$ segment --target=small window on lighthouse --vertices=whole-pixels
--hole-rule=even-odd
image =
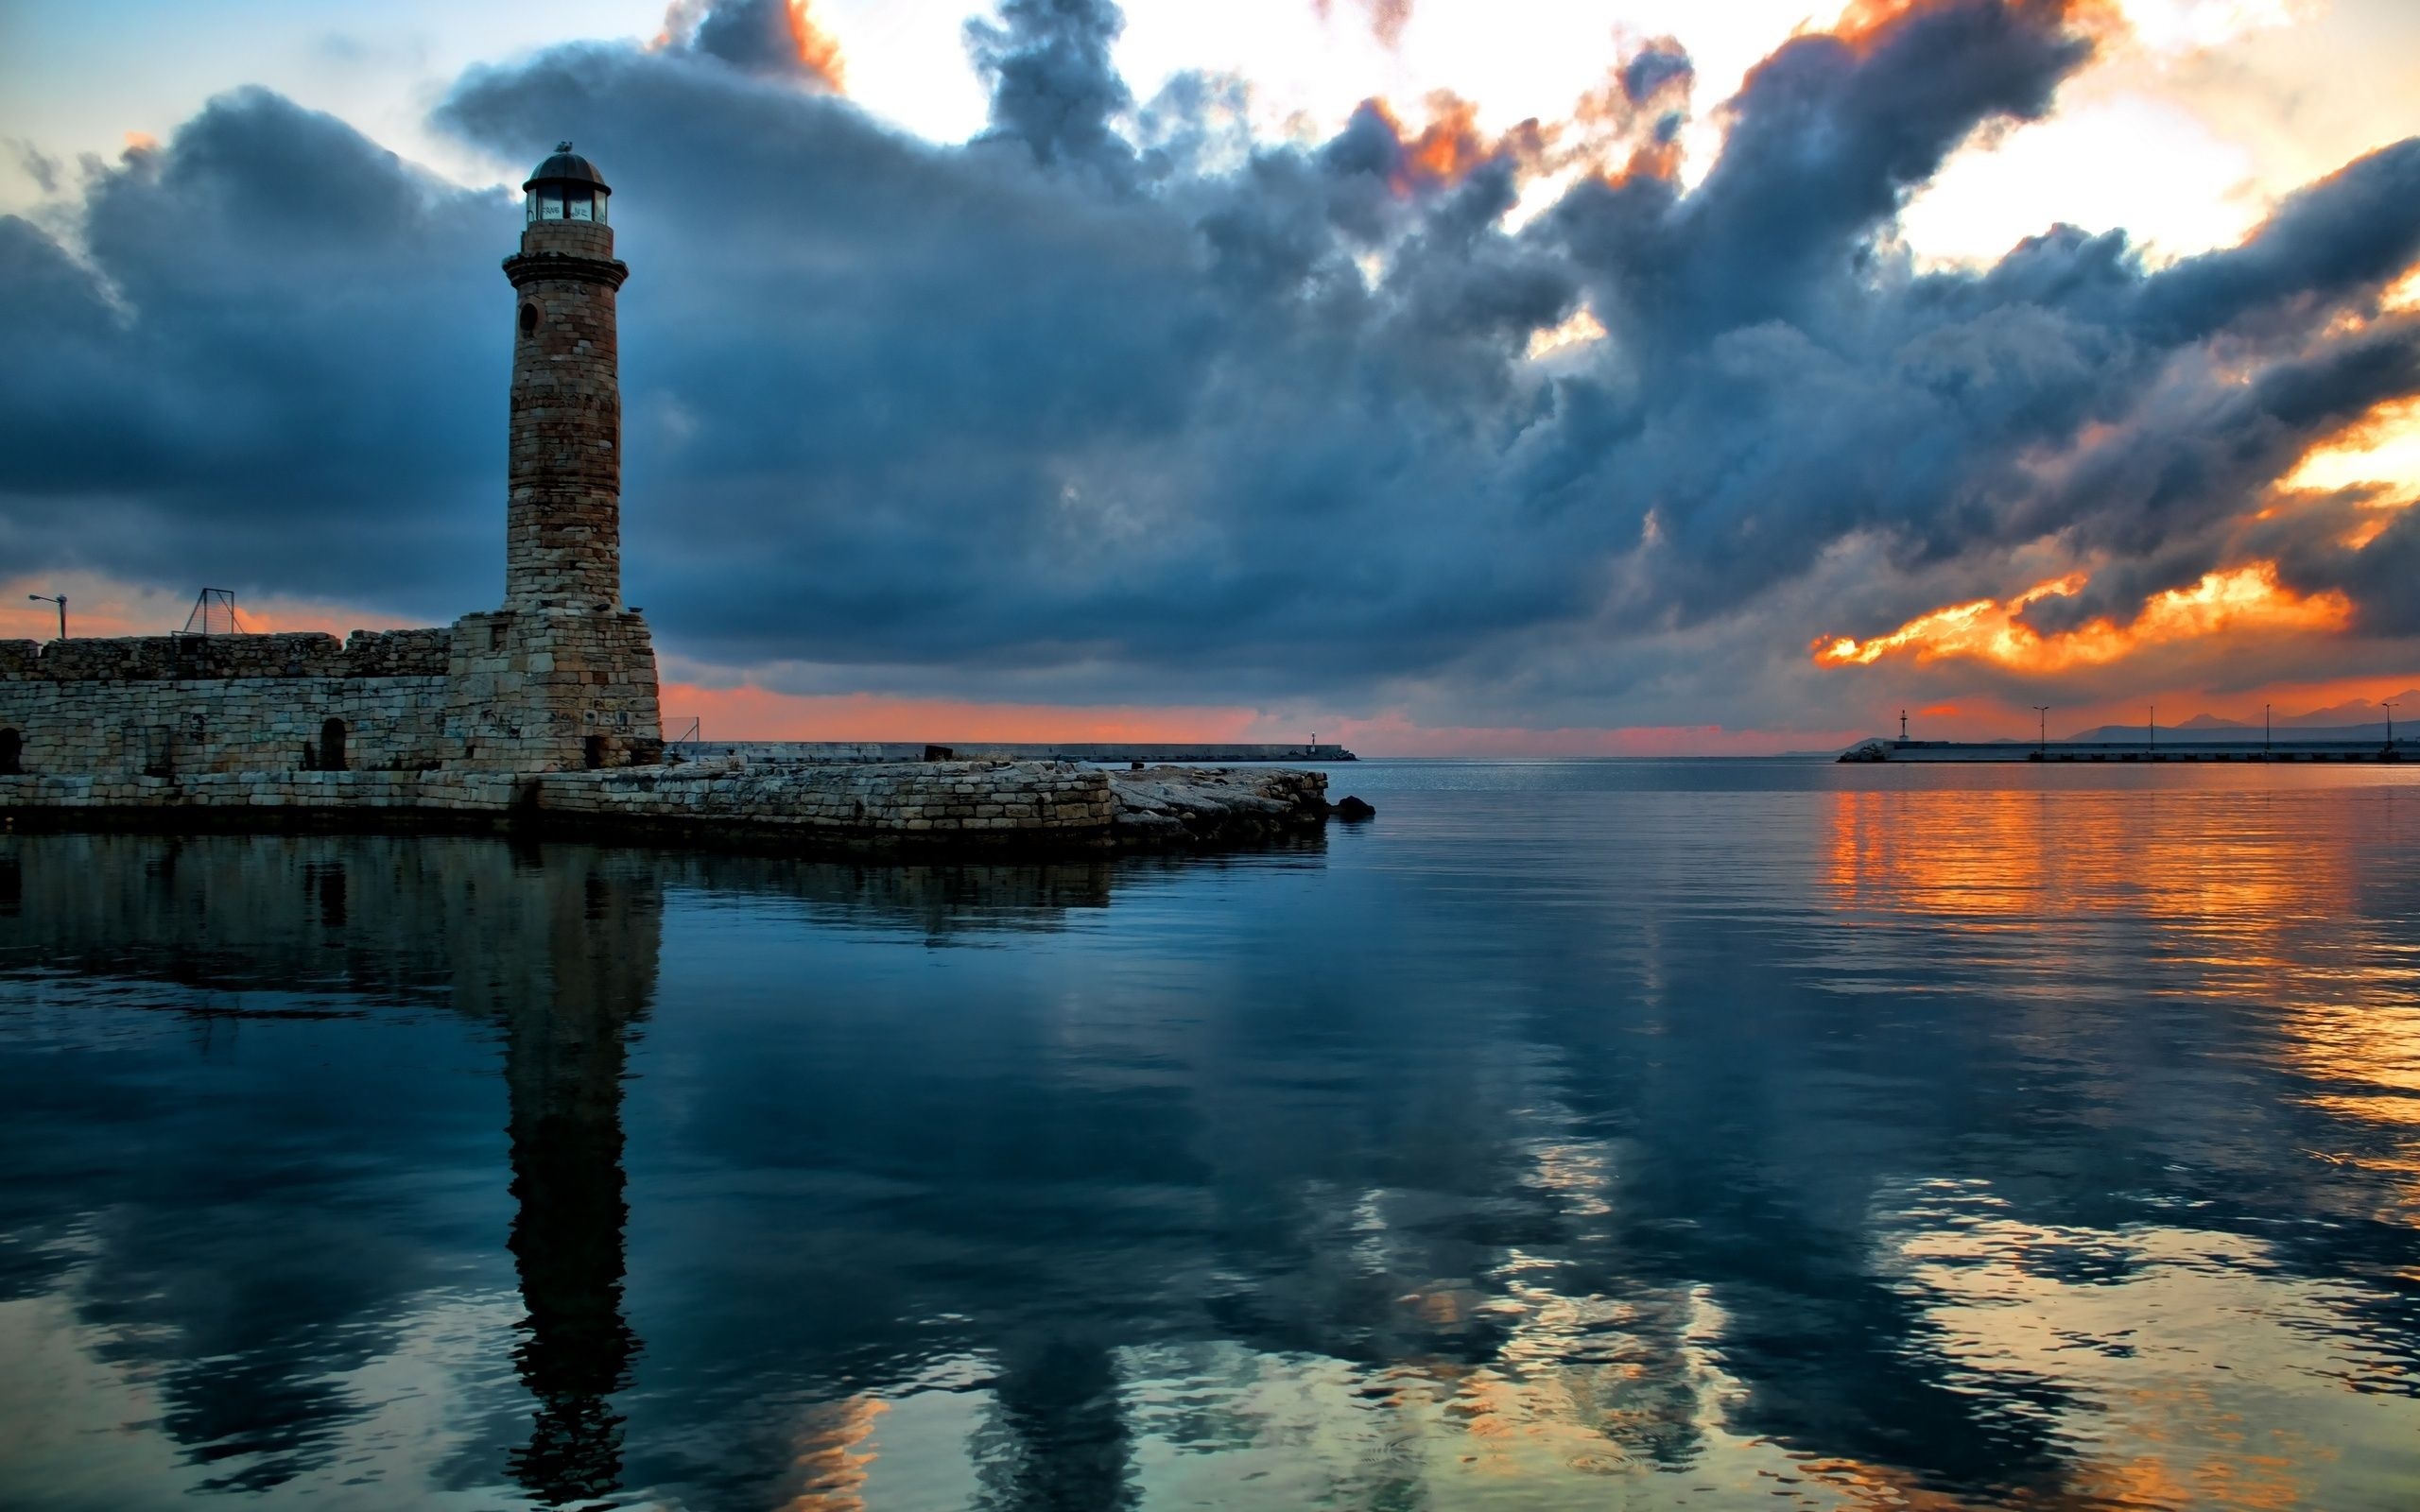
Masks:
[[[519,325],[521,333],[525,337],[534,335],[539,323],[540,318],[538,308],[533,303],[525,303],[521,308],[519,316]]]

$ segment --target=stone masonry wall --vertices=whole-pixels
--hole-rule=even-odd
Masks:
[[[667,819],[695,824],[726,823],[769,834],[798,831],[841,837],[875,833],[893,838],[991,837],[1068,838],[1096,832],[1105,835],[1117,811],[1107,772],[1070,764],[920,763],[901,765],[769,768],[708,762],[677,767],[548,776],[539,782],[540,806],[550,815],[613,819]]]
[[[0,747],[12,748],[20,771],[41,774],[114,776],[305,771],[328,763],[327,720],[343,724],[337,754],[352,769],[415,771],[439,765],[444,753],[445,631],[356,632],[344,644],[323,634],[205,637],[154,637],[0,643]]]
[[[526,774],[456,771],[0,775],[0,833],[11,827],[78,829],[129,825],[190,829],[324,827],[381,829],[472,828],[569,833],[594,838],[708,844],[773,850],[1005,849],[1052,850],[1250,843],[1314,832],[1325,821],[1324,773],[1273,769],[1240,772],[1162,767],[1139,773],[1039,762],[769,767],[731,763]]]
[[[565,610],[508,610],[466,616],[454,627],[444,725],[449,765],[458,770],[524,773],[651,764],[660,759],[663,746],[656,667],[648,628],[636,613],[593,614]]]
[[[33,817],[36,811],[299,811],[373,819],[380,809],[428,818],[537,818],[575,827],[694,833],[717,829],[772,838],[887,841],[979,837],[1072,842],[1108,839],[1117,802],[1106,772],[1069,764],[932,764],[791,769],[775,772],[715,765],[514,776],[507,773],[225,773],[179,778],[127,774],[0,776],[0,813]]]

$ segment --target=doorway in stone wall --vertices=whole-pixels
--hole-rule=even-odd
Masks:
[[[21,732],[12,728],[0,729],[0,776],[21,775],[22,739]]]
[[[342,771],[348,769],[348,729],[343,719],[331,717],[323,722],[320,730],[318,753],[318,768],[324,771]]]
[[[606,765],[606,739],[600,735],[587,735],[583,741],[583,751],[584,765],[587,769],[600,769]]]

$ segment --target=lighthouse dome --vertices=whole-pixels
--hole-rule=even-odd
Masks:
[[[606,222],[607,200],[612,191],[589,160],[572,150],[574,145],[566,139],[535,168],[524,185],[527,221],[562,220]]]

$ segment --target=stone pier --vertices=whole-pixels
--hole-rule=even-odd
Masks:
[[[942,763],[769,766],[729,762],[521,774],[452,771],[200,772],[178,775],[0,775],[0,829],[495,831],[635,842],[688,844],[799,853],[1063,852],[1224,847],[1318,833],[1327,817],[1324,773],[1276,768],[1108,770],[1071,763]]]

